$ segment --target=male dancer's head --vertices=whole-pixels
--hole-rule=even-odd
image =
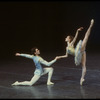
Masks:
[[[35,47],[31,49],[31,53],[36,56],[38,56],[40,54],[40,50],[36,47]]]

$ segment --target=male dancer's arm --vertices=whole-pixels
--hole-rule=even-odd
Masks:
[[[17,53],[14,55],[19,56],[20,56],[32,59],[34,55],[27,54]]]
[[[55,63],[58,58],[56,57],[55,59],[49,62],[48,62],[42,58],[39,59],[39,62],[44,65],[49,66],[50,66],[54,63]]]

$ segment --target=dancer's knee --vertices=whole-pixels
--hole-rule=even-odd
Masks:
[[[32,86],[34,84],[31,82],[29,82],[29,85]]]

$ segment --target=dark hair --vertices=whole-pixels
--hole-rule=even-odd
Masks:
[[[31,54],[34,54],[34,56],[37,48],[38,47],[33,47],[31,50]]]
[[[75,38],[71,35],[68,37],[70,38],[70,42],[73,42],[71,41]]]

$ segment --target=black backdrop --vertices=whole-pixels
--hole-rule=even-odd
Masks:
[[[0,58],[9,58],[13,56],[17,52],[26,53],[30,53],[30,49],[35,46],[39,48],[42,52],[54,53],[55,52],[61,52],[65,53],[65,45],[66,47],[65,41],[65,37],[70,34],[75,36],[76,29],[82,26],[84,27],[84,29],[79,35],[77,41],[80,39],[84,39],[83,38],[92,18],[96,21],[93,28],[87,45],[87,49],[89,49],[89,51],[94,50],[99,50],[100,38],[100,1],[46,1],[25,1],[21,2],[15,1],[14,2],[10,1],[6,1],[4,2],[0,2]]]

